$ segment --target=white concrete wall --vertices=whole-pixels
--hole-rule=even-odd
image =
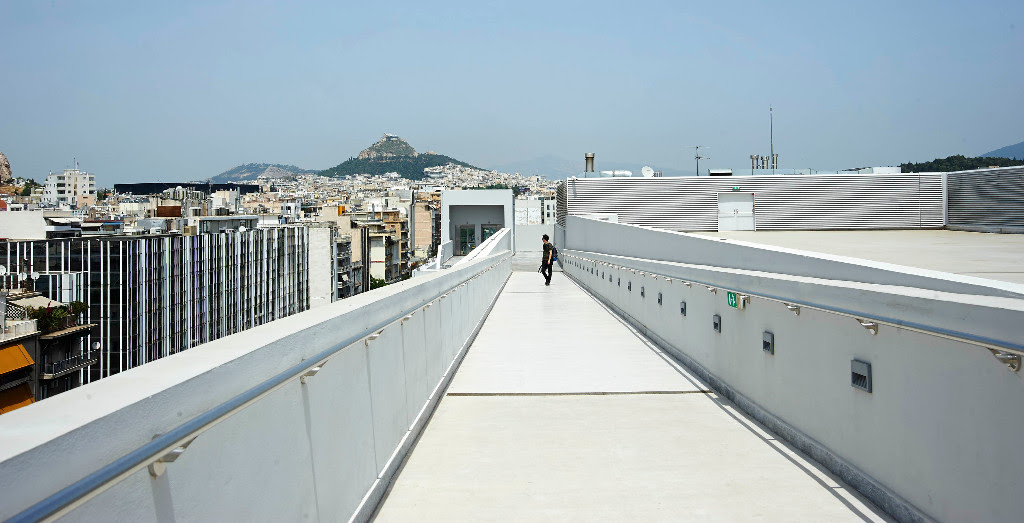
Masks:
[[[514,199],[515,226],[526,225],[534,225],[542,223],[542,205],[540,200],[532,199]]]
[[[695,249],[665,250],[680,243],[673,233],[645,234],[643,243],[635,243],[638,228],[570,219],[566,232],[573,250],[564,251],[565,271],[708,380],[717,390],[862,491],[891,514],[903,520],[923,516],[948,521],[1019,521],[1018,495],[1024,483],[1024,454],[1017,451],[1019,437],[1024,431],[1024,381],[984,347],[882,324],[874,336],[854,318],[804,307],[797,316],[778,300],[753,297],[743,310],[727,306],[726,290],[743,291],[795,302],[815,303],[856,313],[988,337],[1014,344],[1024,338],[1024,299],[924,290],[910,286],[847,281],[774,272],[799,261],[789,252],[714,242],[703,244],[682,240]],[[850,365],[855,358],[872,364],[873,392],[868,393],[850,386]],[[694,256],[706,261],[750,262],[752,268],[731,268],[713,263],[688,263]],[[883,269],[864,266],[867,281],[892,279]],[[762,351],[762,333],[774,333],[775,355]],[[854,269],[828,260],[806,260],[805,268],[833,263],[839,273]],[[713,331],[712,315],[721,315],[722,333]],[[629,251],[630,256],[598,254],[602,251]],[[1022,286],[1011,285],[999,291],[1022,291]],[[680,303],[686,301],[686,316],[680,314]],[[704,284],[720,289],[713,294]]]
[[[533,225],[517,225],[514,233],[516,252],[539,252],[543,251],[541,237],[546,233],[553,242],[554,240],[554,223],[549,224]],[[556,244],[556,247],[561,248],[561,246]]]
[[[44,216],[44,211],[5,211],[0,213],[0,238],[29,240],[30,239],[46,239],[46,222]]]
[[[0,520],[11,518],[24,509],[192,419],[224,403],[290,367],[327,361],[319,372],[303,382],[297,377],[202,433],[161,477],[152,478],[144,467],[79,507],[65,519],[76,521],[193,521],[197,520],[274,521],[366,519],[443,392],[474,332],[511,272],[510,254],[507,250],[459,268],[395,284],[229,336],[0,416]],[[413,311],[380,328],[376,327],[409,309]]]
[[[328,304],[337,300],[337,273],[336,269],[337,245],[333,238],[332,229],[325,227],[319,227],[309,229],[309,292],[310,308],[314,308]]]

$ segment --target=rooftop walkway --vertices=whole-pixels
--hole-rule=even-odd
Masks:
[[[742,520],[883,521],[885,516],[815,463],[808,460],[744,415],[559,272],[547,288],[537,272],[513,272],[449,388],[376,515],[378,521],[481,521],[504,520],[585,521]]]
[[[866,230],[862,231],[738,231],[695,233],[700,235],[855,258],[1015,283],[1024,283],[1024,264],[1019,263],[1024,256],[1024,234],[1004,234],[943,230]]]

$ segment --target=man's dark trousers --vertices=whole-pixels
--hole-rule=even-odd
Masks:
[[[551,280],[552,274],[552,263],[542,263],[541,270],[542,275],[545,277],[545,285],[549,285]]]

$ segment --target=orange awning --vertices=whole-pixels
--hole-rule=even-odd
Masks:
[[[6,413],[28,405],[34,402],[34,398],[29,384],[26,383],[6,390],[0,391],[0,414]]]
[[[34,362],[22,344],[17,343],[1,348],[0,349],[0,374],[6,373],[15,370],[32,365]]]

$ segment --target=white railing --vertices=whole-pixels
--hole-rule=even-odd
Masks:
[[[454,256],[454,242],[450,240],[445,242],[439,246],[437,260],[437,269],[441,269],[446,262]]]
[[[34,333],[38,331],[37,320],[34,319],[30,320],[14,321],[8,320],[7,323],[0,332],[0,341],[17,338]]]
[[[0,520],[27,521],[57,518],[67,514],[82,520],[261,520],[270,521],[367,519],[438,401],[511,270],[511,252],[503,251],[451,270],[395,284],[250,329],[70,391],[0,417]]]
[[[856,266],[853,260],[835,264],[835,278],[791,274],[795,271],[830,273],[827,258],[802,259],[791,251],[713,242],[692,242],[689,250],[671,250],[679,234],[644,228],[642,244],[635,242],[636,227],[568,218],[564,271],[613,310],[657,342],[727,398],[835,472],[898,520],[918,519],[1006,521],[1020,519],[1015,499],[1024,479],[1024,454],[1013,451],[1024,428],[1024,381],[1019,370],[1024,347],[1024,299],[1024,286],[1000,283],[985,291],[978,281],[962,281],[953,274],[944,282],[938,273],[899,274],[891,267]],[[758,262],[777,270],[755,270]],[[841,279],[855,274],[861,281]]]
[[[422,276],[432,272],[442,270],[444,262],[451,258],[453,252],[452,247],[453,243],[450,241],[443,243],[439,248],[438,253],[435,257],[430,259],[425,263],[412,271],[412,277]]]

